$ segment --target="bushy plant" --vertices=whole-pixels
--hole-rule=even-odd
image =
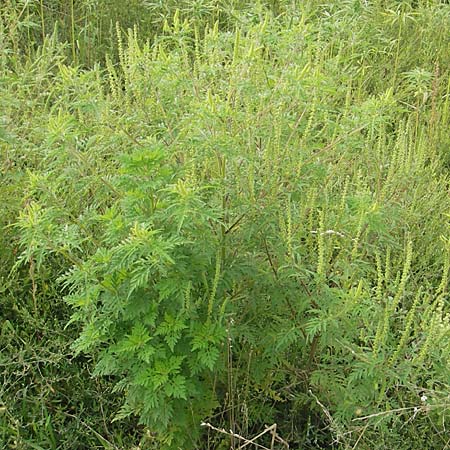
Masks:
[[[117,203],[98,218],[104,229],[97,235],[102,244],[90,258],[72,270],[65,280],[73,293],[67,300],[78,310],[72,320],[82,320],[84,324],[82,335],[74,344],[77,351],[101,349],[95,372],[98,375],[119,375],[120,381],[115,388],[126,393],[126,401],[117,418],[139,413],[141,422],[157,432],[163,442],[174,448],[183,447],[186,438],[193,441],[198,429],[198,423],[216,404],[212,388],[214,384],[214,369],[221,363],[219,356],[223,349],[225,330],[222,299],[220,234],[216,234],[220,227],[218,214],[207,203],[209,189],[196,186],[179,175],[162,146],[155,144],[138,150],[123,158],[122,172],[115,184],[121,195]]]
[[[54,40],[33,68],[38,75],[25,83],[28,66],[19,66],[24,78],[6,88],[8,103],[8,161],[14,161],[22,199],[9,213],[16,221],[16,276],[26,281],[36,311],[47,298],[41,293],[51,285],[49,298],[64,298],[74,311],[70,324],[79,335],[71,348],[93,359],[94,375],[111,382],[124,402],[115,419],[136,416],[146,431],[146,445],[161,448],[204,448],[218,443],[201,436],[200,421],[208,419],[242,436],[254,434],[264,424],[277,421],[282,437],[301,448],[384,448],[437,448],[447,419],[449,323],[446,303],[449,264],[448,229],[448,179],[443,154],[448,126],[448,54],[440,37],[427,28],[429,19],[440,26],[450,22],[448,7],[438,4],[388,8],[360,3],[280,5],[278,17],[262,5],[248,6],[238,24],[210,21],[208,5],[186,2],[187,11],[165,12],[163,27],[152,42],[142,43],[138,30],[117,30],[117,55],[105,58],[105,66],[84,70],[66,64]],[[11,61],[4,71],[12,79]],[[165,5],[149,4],[153,11]]]

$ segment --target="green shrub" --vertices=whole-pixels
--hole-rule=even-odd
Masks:
[[[20,65],[22,79],[4,88],[8,96],[8,133],[19,141],[6,143],[23,196],[23,207],[14,204],[10,216],[18,218],[14,231],[21,250],[15,272],[35,294],[28,307],[40,311],[44,287],[51,285],[51,298],[64,297],[74,312],[70,322],[80,334],[71,348],[92,358],[96,375],[112,383],[123,404],[115,419],[136,416],[147,432],[144,445],[160,448],[211,448],[219,443],[201,434],[200,422],[205,419],[249,437],[269,422],[278,422],[280,435],[299,448],[439,448],[447,417],[449,325],[447,283],[450,260],[448,240],[448,176],[443,155],[448,127],[449,57],[441,37],[429,30],[429,22],[448,27],[450,15],[445,5],[400,6],[396,9],[353,3],[318,5],[306,2],[302,7],[284,4],[279,17],[260,7],[249,8],[236,29],[194,16],[194,12],[166,15],[163,28],[152,43],[141,44],[138,30],[117,31],[117,55],[105,58],[105,67],[82,70],[66,64],[51,42],[34,70]],[[34,155],[25,164],[24,152]]]

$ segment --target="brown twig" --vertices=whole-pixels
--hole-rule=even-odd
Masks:
[[[206,422],[202,422],[200,426],[206,427],[213,430],[226,435],[231,436],[240,440],[244,442],[244,444],[239,446],[239,450],[244,448],[249,445],[252,444],[257,447],[266,450],[273,450],[273,447],[275,440],[283,445],[287,448],[289,448],[289,444],[276,433],[277,423],[265,428],[265,430],[252,438],[248,439],[238,434],[233,432],[232,430],[228,431],[223,428],[218,428]],[[269,432],[272,434],[272,443],[271,448],[269,448],[256,442],[256,440]]]

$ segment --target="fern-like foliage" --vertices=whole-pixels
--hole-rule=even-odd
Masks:
[[[163,436],[172,436],[174,445],[187,445],[194,440],[185,430],[197,430],[199,421],[208,414],[214,403],[213,386],[203,382],[219,363],[225,336],[222,313],[215,305],[209,313],[209,299],[212,294],[212,286],[202,280],[214,281],[217,249],[221,244],[215,233],[219,223],[217,213],[205,203],[205,197],[211,193],[200,192],[183,178],[183,174],[172,165],[161,147],[155,145],[122,158],[122,170],[113,183],[122,196],[98,220],[102,225],[102,233],[99,237],[104,243],[95,253],[63,277],[64,283],[71,292],[67,299],[76,309],[74,319],[83,323],[83,331],[73,347],[78,352],[93,352],[98,354],[95,374],[100,375],[115,375],[121,380],[118,385],[125,393],[125,404],[118,415],[118,419],[131,413],[140,415],[140,421]],[[224,294],[217,275],[215,293],[219,298]],[[191,299],[188,305],[185,298],[187,288]]]

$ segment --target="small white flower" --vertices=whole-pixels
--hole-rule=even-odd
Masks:
[[[422,402],[426,402],[427,400],[427,396],[426,395],[422,395],[420,399],[421,399]]]

